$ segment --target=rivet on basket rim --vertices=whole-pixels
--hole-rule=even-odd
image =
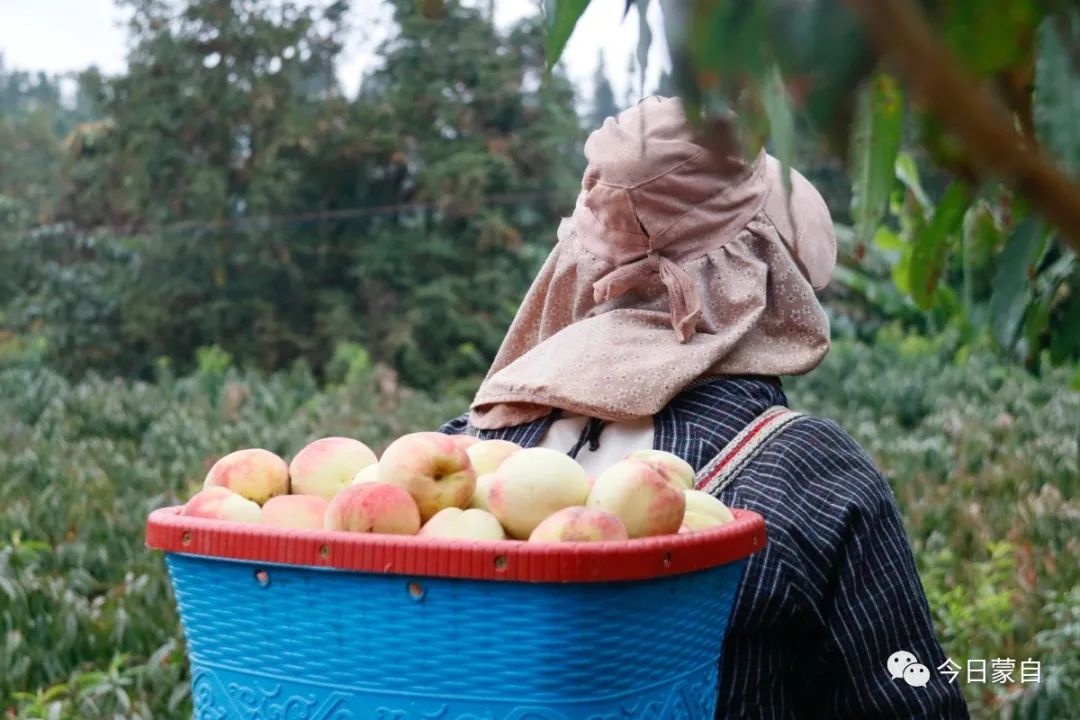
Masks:
[[[181,537],[181,541],[182,545],[187,546],[191,544],[191,531],[184,531]]]
[[[322,544],[319,548],[319,555],[323,558],[329,558],[330,554],[330,548],[328,544]]]
[[[408,594],[416,601],[422,601],[426,594],[426,591],[420,583],[415,581],[410,581],[406,587]]]
[[[505,572],[508,562],[506,555],[497,555],[494,559],[494,567],[497,572]]]

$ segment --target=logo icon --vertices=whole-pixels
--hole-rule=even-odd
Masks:
[[[923,687],[927,685],[930,677],[929,670],[925,665],[921,664],[913,653],[901,650],[893,653],[886,662],[887,669],[892,679],[903,679],[910,687]]]

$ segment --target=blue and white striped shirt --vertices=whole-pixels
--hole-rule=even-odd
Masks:
[[[894,497],[887,482],[858,444],[833,421],[806,417],[772,439],[719,496],[729,506],[757,511],[766,519],[769,542],[764,550],[752,556],[735,602],[722,654],[717,718],[861,718],[881,720],[925,718],[939,720],[970,717],[960,689],[936,669],[945,662]],[[699,471],[744,428],[769,406],[788,404],[778,385],[755,378],[714,378],[687,388],[655,416],[654,448],[676,453]],[[471,431],[464,414],[440,428],[448,434],[472,432],[480,437],[508,439],[528,448],[540,442],[555,416],[496,431]],[[930,670],[930,683],[916,688],[889,675],[885,660],[899,650],[910,652]]]

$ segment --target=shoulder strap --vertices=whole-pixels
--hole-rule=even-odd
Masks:
[[[783,406],[774,406],[767,409],[730,441],[697,475],[695,481],[695,488],[716,496],[732,482],[746,465],[756,456],[767,442],[804,415]]]

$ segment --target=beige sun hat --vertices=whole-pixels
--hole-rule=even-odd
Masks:
[[[833,227],[825,201],[806,179],[792,170],[790,195],[785,189],[780,163],[762,151],[753,162],[718,157],[696,142],[680,101],[656,97],[643,101],[591,134],[584,148],[588,164],[575,210],[559,227],[557,243],[523,301],[492,366],[473,403],[470,421],[476,428],[489,429],[519,424],[545,415],[555,408],[612,421],[654,415],[688,384],[703,375],[783,375],[804,373],[817,365],[829,349],[829,322],[814,292],[827,285],[837,257]]]

